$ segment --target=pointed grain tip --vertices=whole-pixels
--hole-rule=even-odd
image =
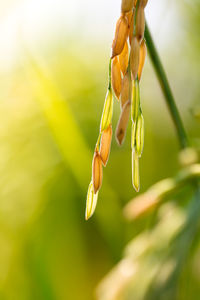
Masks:
[[[93,184],[91,181],[88,188],[88,190],[86,203],[85,218],[86,222],[94,213],[97,203],[98,195],[98,193],[95,194],[93,188]]]
[[[138,191],[139,193],[140,187],[141,186],[137,186],[133,184],[133,187],[137,193]]]
[[[88,217],[85,213],[85,219],[87,222],[88,218]]]
[[[124,134],[125,134],[124,130],[120,129],[122,130],[120,132],[116,132],[116,140],[120,147],[121,146],[122,146],[124,139]]]
[[[111,60],[116,56],[113,52],[112,50],[111,56]]]

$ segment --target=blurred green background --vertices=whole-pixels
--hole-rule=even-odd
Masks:
[[[96,286],[112,267],[121,259],[124,246],[146,228],[150,228],[155,221],[153,215],[138,222],[128,223],[123,218],[122,209],[126,203],[136,195],[132,187],[131,179],[130,125],[127,134],[125,143],[121,149],[113,138],[110,159],[104,171],[104,180],[95,214],[87,223],[84,219],[85,204],[87,189],[91,176],[91,167],[92,155],[98,134],[100,120],[107,84],[109,53],[116,21],[120,13],[120,0],[98,1],[55,1],[10,0],[0,2],[0,179],[0,300],[32,300],[77,299],[86,300],[93,299]],[[174,93],[184,124],[194,146],[199,147],[199,120],[194,117],[194,113],[200,108],[199,100],[200,94],[199,84],[200,72],[200,1],[167,1],[149,0],[147,11],[147,19]],[[154,72],[148,58],[141,83],[142,104],[145,121],[145,146],[141,164],[141,193],[158,180],[175,175],[179,168],[178,155],[179,148],[175,131]],[[119,104],[115,100],[114,107],[113,129],[115,128],[120,112]],[[198,299],[192,288],[189,295],[178,299]],[[190,191],[185,190],[179,198],[187,201]],[[198,271],[198,276],[190,286],[200,285],[200,277]]]

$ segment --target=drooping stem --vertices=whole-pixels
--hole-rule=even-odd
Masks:
[[[178,110],[176,105],[175,100],[170,87],[168,80],[160,59],[152,38],[152,37],[147,24],[146,23],[145,36],[146,42],[149,54],[154,68],[161,86],[167,104],[172,118],[176,129],[180,144],[181,148],[185,148],[188,147],[188,140],[182,121]]]

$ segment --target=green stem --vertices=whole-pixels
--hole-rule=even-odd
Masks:
[[[111,90],[111,67],[112,61],[110,58],[109,63],[109,79],[108,90]]]
[[[99,151],[99,147],[102,134],[101,132],[100,132],[98,137],[96,145],[95,150]]]
[[[176,105],[175,100],[170,87],[169,84],[167,77],[156,49],[150,32],[147,24],[146,23],[145,36],[146,42],[149,54],[156,73],[162,89],[167,104],[172,118],[177,131],[177,133],[179,140],[181,148],[185,148],[188,147],[188,139],[178,110]]]

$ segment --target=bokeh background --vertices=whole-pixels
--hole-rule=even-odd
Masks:
[[[95,289],[99,282],[122,257],[124,247],[129,241],[154,224],[156,218],[152,216],[138,222],[126,223],[121,212],[125,204],[135,196],[131,181],[130,125],[127,134],[125,144],[120,149],[113,138],[109,163],[104,171],[104,180],[95,214],[87,223],[84,219],[85,205],[87,189],[91,176],[91,167],[92,155],[98,134],[99,126],[107,85],[109,55],[116,22],[120,14],[120,0],[83,1],[55,0],[9,0],[0,2],[0,300],[32,300],[76,299],[87,300],[94,299]],[[200,0],[161,1],[150,0],[146,9],[147,20],[166,71],[185,126],[193,145],[199,147],[199,105],[200,91],[199,87],[200,69]],[[142,104],[145,121],[145,146],[141,164],[141,193],[159,180],[176,174],[179,169],[178,153],[179,147],[175,131],[151,63],[147,59],[141,83]],[[200,269],[198,256],[194,265],[194,281],[187,273],[180,286],[181,295],[178,299],[198,299],[200,280]],[[179,197],[178,213],[184,216],[191,190],[185,189]],[[114,105],[113,128],[115,128],[120,112],[119,104],[115,101]]]

